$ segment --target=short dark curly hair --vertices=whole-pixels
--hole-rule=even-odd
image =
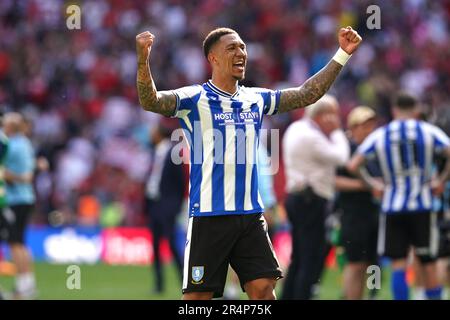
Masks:
[[[395,97],[393,102],[394,106],[402,110],[410,110],[415,108],[418,104],[417,98],[407,92],[401,91]]]
[[[221,37],[228,34],[233,34],[233,33],[237,34],[238,33],[234,30],[230,28],[221,27],[213,30],[207,35],[203,42],[203,49],[205,57],[207,58],[210,51],[214,44],[218,42]]]

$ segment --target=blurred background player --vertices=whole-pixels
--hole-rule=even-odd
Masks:
[[[16,292],[18,298],[29,299],[36,297],[36,283],[33,268],[32,258],[24,242],[25,230],[34,207],[35,197],[32,183],[35,163],[33,148],[29,140],[24,133],[24,123],[22,115],[15,113],[5,113],[3,120],[3,130],[9,140],[8,150],[5,162],[6,198],[9,209],[6,212],[5,218],[8,225],[8,237],[7,241],[10,247],[12,259],[17,268],[15,288]]]
[[[445,184],[442,194],[433,197],[433,211],[437,216],[437,221],[439,233],[437,268],[437,275],[439,283],[443,284],[443,289],[449,285],[449,276],[450,266],[449,264],[450,250],[450,183],[448,180]],[[425,278],[424,269],[417,257],[414,250],[411,250],[409,260],[410,264],[408,270],[410,274],[410,280],[414,286],[412,297],[415,300],[422,300],[426,299],[425,288]],[[423,112],[419,118],[427,122],[428,119],[442,129],[448,136],[448,124],[449,120],[445,113],[441,112],[439,114],[430,116]],[[439,153],[436,156],[435,170],[436,174],[442,173],[446,166],[446,156]],[[448,298],[448,292],[443,291],[443,298]]]
[[[311,299],[313,285],[319,281],[325,260],[326,253],[325,220],[328,214],[330,203],[334,196],[335,189],[335,171],[338,166],[342,166],[348,161],[350,153],[348,142],[341,128],[339,116],[339,106],[337,101],[332,95],[325,95],[313,105],[307,108],[303,119],[295,122],[289,126],[283,138],[283,156],[285,167],[287,196],[285,206],[292,229],[292,250],[291,261],[285,281],[283,290],[282,299]]]
[[[438,219],[440,236],[439,237],[439,249],[437,265],[438,272],[439,282],[442,283],[445,289],[443,296],[445,299],[449,299],[450,295],[450,182],[447,181],[444,191],[440,200],[438,204]]]
[[[183,174],[183,169],[181,164],[175,164],[171,157],[172,156],[173,144],[170,137],[173,130],[169,123],[161,122],[151,132],[151,139],[153,146],[153,158],[151,170],[147,182],[146,191],[147,207],[149,218],[149,226],[153,236],[153,241],[155,286],[154,291],[159,294],[165,290],[165,284],[163,272],[163,267],[161,259],[161,239],[166,238],[169,242],[172,254],[181,280],[183,272],[183,258],[176,241],[176,218],[181,213],[185,191],[184,188],[185,180]]]
[[[1,129],[0,131],[0,244],[7,239],[7,233],[8,231],[4,214],[4,210],[8,209],[7,208],[6,197],[6,188],[5,181],[4,177],[5,173],[4,163],[5,161],[8,148],[8,139]],[[6,299],[5,293],[0,285],[0,300]],[[2,252],[0,252],[0,265],[3,263],[2,258]],[[0,122],[3,120],[0,118]]]
[[[363,299],[366,283],[366,272],[368,265],[377,264],[377,241],[379,206],[378,200],[374,199],[365,182],[351,174],[343,167],[338,169],[336,180],[336,187],[338,194],[336,205],[341,212],[341,243],[343,247],[347,263],[344,268],[343,282],[344,290],[345,299]],[[376,114],[372,109],[366,106],[358,106],[351,111],[347,118],[347,127],[349,131],[351,154],[377,126]],[[378,167],[373,160],[365,165],[372,176],[381,176]]]
[[[438,221],[440,234],[439,239],[439,249],[437,265],[439,278],[446,290],[444,291],[443,298],[448,299],[450,298],[450,181],[447,181],[445,185],[444,191],[441,196],[436,198],[436,204],[435,209],[438,213]],[[449,136],[450,132],[450,112],[448,108],[442,109],[434,114],[432,119],[434,124],[435,124],[440,128]],[[445,157],[438,157],[437,169],[440,172],[445,169]]]
[[[439,223],[440,235],[439,258],[437,262],[438,274],[439,278],[439,282],[443,284],[445,291],[442,298],[449,299],[450,295],[450,183],[447,181],[446,187],[441,200],[441,209],[437,212],[440,216]]]
[[[437,277],[436,261],[438,246],[438,230],[436,213],[432,211],[432,195],[440,195],[450,171],[450,141],[447,135],[439,128],[423,121],[416,120],[418,108],[418,104],[415,98],[405,93],[400,93],[395,99],[392,110],[394,120],[387,125],[378,129],[366,138],[353,157],[349,165],[349,170],[354,172],[368,159],[376,157],[379,162],[383,177],[383,183],[366,177],[366,181],[383,194],[378,243],[378,250],[380,255],[384,255],[392,259],[392,289],[394,299],[400,300],[409,299],[409,290],[406,280],[407,257],[411,246],[415,247],[415,252],[424,268],[424,279],[427,299],[440,299],[442,295],[442,288]],[[447,159],[446,167],[438,177],[433,177],[432,172],[436,153],[442,153]]]

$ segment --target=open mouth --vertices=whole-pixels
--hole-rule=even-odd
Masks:
[[[233,67],[239,69],[241,71],[243,71],[245,67],[245,63],[242,61],[240,62],[235,63],[234,62]]]

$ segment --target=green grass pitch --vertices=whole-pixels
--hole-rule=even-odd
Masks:
[[[87,265],[80,265],[81,276],[80,281],[81,289],[67,289],[67,282],[69,275],[67,269],[68,265],[61,265],[45,263],[35,263],[35,269],[39,295],[38,300],[65,300],[80,299],[113,300],[117,299],[124,300],[132,299],[137,300],[146,299],[150,300],[171,299],[177,300],[181,298],[181,284],[174,266],[168,264],[165,269],[166,283],[166,291],[162,294],[152,294],[153,282],[153,275],[149,266],[112,266],[103,264]],[[341,299],[341,273],[336,269],[327,269],[324,274],[318,299]],[[389,272],[385,271],[383,275],[382,284],[378,294],[378,299],[391,299],[389,280]],[[5,290],[13,290],[14,277],[0,276],[0,286]],[[281,279],[277,287],[277,292],[279,297],[283,283]],[[244,292],[241,299],[247,299]]]

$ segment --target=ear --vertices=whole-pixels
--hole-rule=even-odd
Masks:
[[[214,53],[213,50],[210,50],[209,54],[208,52],[208,56],[207,58],[208,62],[212,65],[217,61]]]
[[[398,110],[394,105],[391,109],[391,113],[392,117],[396,118],[394,117],[396,117],[398,113]]]

